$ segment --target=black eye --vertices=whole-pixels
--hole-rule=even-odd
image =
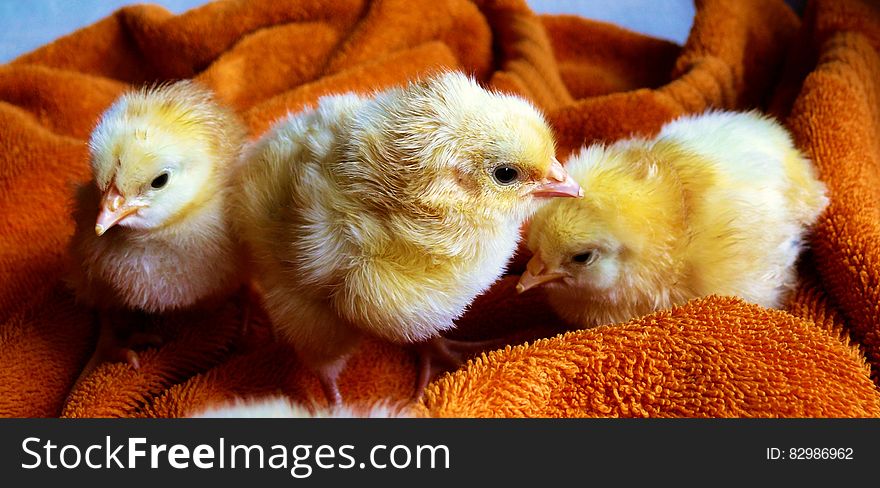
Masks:
[[[151,183],[151,187],[155,189],[159,189],[165,186],[169,178],[168,173],[162,173],[154,179]]]
[[[510,166],[499,166],[493,170],[493,177],[499,184],[506,185],[510,184],[517,180],[519,176],[518,170]]]
[[[590,251],[578,254],[577,254],[572,257],[572,261],[576,263],[583,264],[587,263],[592,262],[594,256],[594,252]]]

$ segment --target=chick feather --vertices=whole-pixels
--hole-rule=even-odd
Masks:
[[[340,401],[335,379],[362,333],[401,343],[424,342],[451,328],[473,298],[498,278],[515,249],[522,222],[534,212],[545,197],[578,194],[579,189],[556,160],[553,137],[541,113],[521,98],[486,91],[462,74],[452,72],[367,96],[349,93],[321,98],[315,108],[283,118],[247,151],[240,177],[235,219],[254,259],[257,279],[277,335],[290,341],[306,364],[317,373],[331,401]]]
[[[713,111],[700,115],[683,117],[664,126],[656,139],[627,139],[608,146],[596,145],[584,148],[567,162],[567,169],[586,191],[584,200],[554,201],[538,211],[530,223],[526,243],[534,255],[520,281],[520,292],[541,285],[557,313],[573,326],[586,327],[623,321],[709,294],[734,295],[766,307],[780,307],[796,282],[794,264],[804,244],[805,235],[828,204],[825,186],[818,180],[811,162],[797,150],[785,129],[773,120],[756,112],[742,113]]]
[[[401,405],[395,405],[389,402],[381,402],[365,407],[359,407],[351,405],[344,405],[329,407],[323,407],[312,404],[303,404],[294,402],[283,396],[272,396],[274,397],[239,399],[230,402],[211,405],[189,416],[193,418],[411,418],[416,416]]]
[[[70,243],[68,283],[80,301],[102,312],[134,311],[154,314],[195,306],[230,294],[242,284],[242,248],[232,232],[227,211],[231,177],[247,133],[236,115],[215,101],[210,91],[187,80],[133,91],[123,95],[103,114],[89,141],[93,180],[77,189],[73,216],[76,226]],[[103,329],[100,338],[108,338],[114,335]]]

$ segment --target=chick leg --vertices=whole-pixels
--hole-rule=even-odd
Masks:
[[[256,297],[256,293],[251,286],[245,283],[239,291],[239,296],[241,315],[241,323],[239,333],[241,338],[247,337],[252,314],[253,301]]]
[[[471,341],[465,341],[450,339],[443,337],[437,337],[416,345],[418,357],[418,371],[415,395],[416,400],[421,398],[427,385],[435,378],[444,372],[457,369],[469,358],[485,351],[494,349],[506,344],[503,340]]]
[[[236,294],[236,298],[239,304],[241,323],[239,333],[241,338],[247,337],[251,330],[252,321],[260,309],[264,308],[263,299],[263,294],[256,282],[245,282],[239,289]],[[276,331],[274,327],[270,327],[269,330],[273,340],[277,340]]]
[[[318,379],[329,404],[337,407],[343,402],[338,383],[338,379],[348,360],[361,338],[361,332],[337,316],[334,311],[321,301],[302,296],[295,290],[278,287],[263,297],[277,337],[291,344],[302,362]]]
[[[355,336],[348,342],[343,344],[343,347],[336,348],[332,355],[327,355],[315,349],[304,350],[301,346],[296,348],[301,359],[317,378],[330,406],[335,408],[342,405],[342,396],[338,384],[338,380],[347,363],[352,351],[359,340],[359,336]]]
[[[150,347],[157,347],[163,343],[162,337],[157,334],[138,330],[131,331],[131,327],[115,322],[111,316],[103,315],[101,319],[101,327],[95,353],[92,359],[97,361],[95,367],[102,362],[126,362],[136,370],[140,369],[140,359],[137,351]],[[139,323],[130,325],[134,327],[143,327],[145,322],[149,321],[147,317],[141,316],[136,316],[129,320],[134,320]]]
[[[140,360],[136,350],[146,347],[154,347],[162,344],[162,338],[156,334],[137,331],[131,333],[126,336],[120,334],[120,316],[107,312],[101,311],[96,313],[95,319],[98,323],[99,331],[98,339],[93,353],[77,378],[74,384],[74,388],[78,385],[104,362],[126,362],[136,370],[140,368]]]
[[[320,383],[323,391],[331,407],[336,408],[342,406],[342,396],[338,386],[338,378],[348,359],[348,354],[330,363],[312,368]]]

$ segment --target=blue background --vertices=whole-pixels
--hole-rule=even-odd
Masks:
[[[5,63],[52,40],[103,18],[124,5],[140,3],[153,3],[161,5],[174,13],[179,13],[204,4],[207,0],[161,0],[150,2],[143,2],[128,0],[0,0],[0,63]],[[686,39],[694,13],[693,0],[528,0],[529,5],[537,12],[548,13],[569,13],[612,22],[636,31],[682,43]]]

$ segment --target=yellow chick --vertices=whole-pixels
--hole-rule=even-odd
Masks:
[[[78,299],[98,310],[102,328],[96,352],[82,374],[86,374],[103,360],[127,360],[137,369],[139,360],[131,344],[119,343],[109,317],[121,311],[156,313],[189,307],[229,294],[242,284],[241,246],[231,230],[226,210],[230,189],[229,183],[247,133],[234,113],[219,105],[209,91],[187,80],[123,94],[104,114],[91,136],[89,146],[94,180],[78,189],[74,214],[76,228],[70,244],[72,267],[68,281]]]
[[[734,295],[766,307],[779,307],[797,280],[793,266],[801,249],[804,235],[828,204],[825,187],[817,178],[813,166],[795,147],[783,126],[759,113],[709,112],[702,115],[683,117],[666,125],[654,140],[628,139],[606,147],[595,145],[584,149],[567,163],[567,168],[588,195],[580,200],[550,202],[533,217],[526,240],[533,256],[519,282],[519,292],[543,285],[552,306],[564,320],[580,328],[620,322],[709,294]]]
[[[580,195],[580,189],[555,158],[554,140],[542,114],[521,98],[486,91],[462,74],[452,72],[366,97],[353,94],[323,97],[315,108],[282,120],[248,150],[241,177],[236,219],[256,263],[256,278],[265,294],[264,301],[278,336],[291,342],[304,362],[317,374],[331,403],[341,402],[336,379],[354,345],[364,333],[400,343],[427,341],[449,329],[473,299],[497,279],[514,252],[522,222],[534,212],[544,197]],[[420,387],[427,382],[433,354],[442,359],[462,344],[439,339],[423,348]]]

